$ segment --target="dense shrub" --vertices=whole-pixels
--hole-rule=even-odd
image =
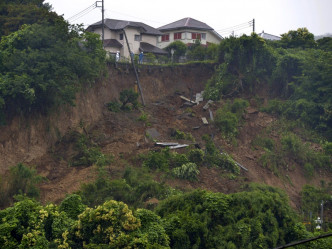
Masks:
[[[172,171],[173,175],[178,178],[185,179],[191,181],[197,180],[197,176],[199,173],[199,171],[197,165],[194,163],[186,163],[179,167],[174,168]]]
[[[15,195],[22,194],[26,195],[32,198],[39,198],[39,192],[38,183],[42,182],[44,178],[37,174],[36,169],[27,166],[21,163],[17,164],[17,165],[10,168],[9,175],[1,177],[0,180],[0,207],[7,206],[12,203],[12,199]]]

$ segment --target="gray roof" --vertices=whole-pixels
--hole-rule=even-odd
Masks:
[[[143,34],[154,35],[162,35],[162,33],[158,30],[150,26],[140,22],[135,22],[122,20],[110,19],[105,19],[104,22],[106,27],[110,29],[111,30],[119,31],[125,28],[130,27],[141,29],[141,33]],[[87,29],[89,31],[95,27],[98,27],[102,25],[102,21],[100,21],[90,25]]]
[[[257,34],[264,39],[269,40],[280,40],[281,38],[281,37],[266,33],[263,31],[262,32],[262,33]]]
[[[120,48],[124,46],[118,41],[119,40],[114,39],[105,39],[104,42],[104,47],[115,47]]]
[[[140,42],[140,48],[139,48],[141,52],[148,53],[161,54],[165,55],[168,54],[166,51],[157,47],[145,42]]]
[[[189,17],[188,17],[163,26],[158,28],[158,30],[163,31],[173,30],[178,29],[184,28],[188,29],[207,30],[212,30],[214,29],[204,23]]]

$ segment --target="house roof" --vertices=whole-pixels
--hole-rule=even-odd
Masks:
[[[105,39],[104,42],[104,47],[113,47],[122,48],[123,45],[117,40],[115,39]]]
[[[178,29],[184,28],[188,29],[207,30],[213,30],[213,28],[212,28],[205,23],[199,21],[189,17],[176,21],[158,28],[158,30],[163,31],[173,30]]]
[[[266,33],[263,31],[262,32],[262,33],[257,34],[264,39],[269,40],[280,40],[281,38],[281,37]]]
[[[141,29],[141,33],[145,34],[154,35],[162,35],[162,33],[158,30],[146,24],[139,22],[135,22],[122,20],[110,19],[105,19],[104,22],[105,26],[111,30],[119,31],[125,28],[130,27],[137,28]],[[102,21],[100,21],[90,25],[87,29],[89,31],[94,28],[102,25]]]
[[[140,42],[140,46],[139,50],[142,52],[146,53],[163,54],[165,55],[168,54],[166,51],[157,47],[145,42]]]

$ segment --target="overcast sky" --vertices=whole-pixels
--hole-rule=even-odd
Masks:
[[[156,28],[186,17],[190,17],[206,23],[224,36],[228,36],[233,29],[236,35],[252,33],[252,26],[248,23],[255,18],[255,30],[258,34],[263,30],[267,33],[279,35],[298,28],[307,27],[312,34],[316,35],[320,35],[328,33],[332,33],[332,0],[193,0],[189,1],[177,0],[155,1],[157,0],[128,0],[124,1],[104,0],[105,12],[105,18],[144,22],[149,25]],[[69,19],[70,23],[81,23],[88,25],[101,20],[101,8],[92,9],[96,1],[90,0],[44,0],[53,6],[53,10],[60,15],[64,15],[65,20]],[[74,16],[86,9],[84,17]]]

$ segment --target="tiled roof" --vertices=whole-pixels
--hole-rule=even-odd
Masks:
[[[166,51],[159,48],[148,43],[144,42],[140,42],[140,51],[146,53],[163,54],[165,55],[168,54]]]
[[[114,39],[105,39],[104,42],[104,47],[114,47],[121,48],[123,46],[118,40]]]
[[[197,20],[187,17],[189,18],[184,18],[180,20],[174,22],[163,26],[158,28],[158,30],[163,31],[178,29],[183,28],[189,29],[206,30],[213,30],[213,28],[212,28],[206,24]]]
[[[138,28],[142,30],[141,33],[145,34],[156,35],[162,35],[162,33],[158,30],[150,26],[140,22],[135,22],[122,20],[110,19],[105,19],[104,22],[106,27],[107,27],[111,30],[121,30],[127,27],[131,27]],[[91,25],[87,28],[88,31],[95,27],[101,26],[102,24],[102,20]]]

